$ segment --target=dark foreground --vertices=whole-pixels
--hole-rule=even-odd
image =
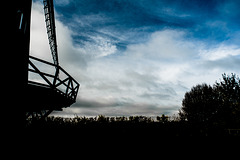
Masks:
[[[49,131],[73,131],[79,134],[89,136],[89,135],[106,136],[143,136],[147,137],[158,136],[240,136],[240,128],[227,128],[223,126],[216,126],[205,124],[192,124],[185,121],[170,121],[166,118],[158,117],[157,121],[145,116],[138,116],[126,118],[127,117],[111,117],[99,116],[94,118],[78,117],[72,118],[52,117],[48,117],[43,120],[38,120],[28,121],[28,124],[26,126],[26,130],[39,130],[48,132]]]

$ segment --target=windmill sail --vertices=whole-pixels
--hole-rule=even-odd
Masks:
[[[53,0],[43,0],[44,6],[45,19],[47,31],[49,43],[52,56],[54,64],[57,66],[59,66],[58,56],[57,45],[56,37],[55,22],[54,11]]]

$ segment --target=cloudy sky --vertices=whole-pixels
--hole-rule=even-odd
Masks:
[[[57,37],[60,65],[74,77],[81,85],[76,103],[60,112],[53,112],[53,115],[64,116],[96,116],[101,114],[108,116],[120,116],[139,115],[154,116],[162,114],[171,115],[178,112],[185,93],[197,84],[206,83],[211,85],[218,81],[223,73],[235,73],[239,76],[240,60],[240,0],[117,0],[54,0]],[[52,62],[51,54],[49,49],[43,11],[43,2],[35,0],[32,5],[32,17],[30,53],[32,55]]]

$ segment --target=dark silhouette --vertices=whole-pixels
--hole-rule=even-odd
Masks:
[[[240,80],[234,73],[230,76],[223,74],[222,76],[223,80],[215,83],[212,88],[210,85],[205,84],[194,86],[190,91],[186,93],[184,98],[182,102],[182,107],[179,113],[182,119],[186,119],[188,122],[195,123],[211,125],[226,127],[231,128],[235,128],[240,126]]]
[[[30,56],[29,55],[30,29],[31,9],[32,0],[23,0],[21,1],[17,1],[14,10],[15,15],[14,19],[15,21],[14,26],[15,34],[13,40],[13,46],[15,46],[17,51],[14,55],[14,70],[18,75],[18,81],[13,83],[11,90],[11,91],[16,90],[16,93],[19,93],[18,97],[16,97],[16,102],[11,106],[12,112],[16,118],[16,122],[19,122],[19,125],[24,125],[27,119],[35,120],[42,119],[49,115],[53,110],[62,110],[63,107],[68,107],[72,104],[75,103],[79,87],[79,83],[70,76],[63,68],[59,66],[58,57],[56,37],[54,11],[53,0],[43,0],[47,34],[49,41],[50,48],[54,63],[52,63]],[[52,74],[42,70],[41,65],[45,65],[49,68],[54,68],[55,72]],[[40,79],[37,81],[28,80],[30,75],[33,76],[38,76]]]
[[[209,123],[213,118],[218,106],[218,104],[216,104],[217,100],[215,98],[214,91],[212,87],[206,84],[201,84],[203,85],[199,85],[192,87],[191,91],[187,92],[182,102],[182,107],[180,111],[180,116],[181,114],[182,119],[186,119],[190,122],[195,123]]]
[[[214,84],[215,93],[217,97],[218,103],[219,106],[217,111],[218,119],[218,123],[220,123],[228,127],[233,128],[240,128],[240,80],[238,76],[235,75],[237,74],[232,74],[231,76],[224,74],[222,76],[223,80],[219,82],[216,82],[215,86]]]
[[[6,102],[7,107],[8,111],[7,114],[11,114],[12,117],[14,117],[14,120],[8,124],[8,128],[14,128],[23,127],[25,120],[25,111],[24,107],[26,107],[28,98],[25,94],[27,89],[28,81],[28,64],[29,54],[30,32],[31,8],[32,0],[23,0],[21,1],[17,1],[8,6],[13,6],[13,10],[14,16],[12,20],[11,27],[11,31],[8,33],[13,33],[13,37],[9,36],[10,41],[8,43],[12,45],[6,49],[6,53],[9,57],[7,59],[11,60],[11,64],[8,67],[8,71],[10,74],[5,78],[7,81],[4,86],[8,86],[6,89],[8,93],[6,99],[2,97]]]
[[[150,117],[143,116],[117,117],[108,117],[100,115],[96,117],[79,117],[77,116],[73,118],[54,117],[50,116],[36,122],[30,121],[27,125],[28,132],[36,129],[41,130],[50,131],[49,134],[53,131],[57,131],[57,133],[64,131],[69,133],[73,133],[77,135],[77,137],[81,136],[86,137],[109,137],[115,137],[115,138],[124,136],[131,137],[141,136],[145,138],[157,137],[162,138],[161,136],[231,136],[240,135],[239,129],[232,129],[224,128],[213,126],[209,127],[201,125],[196,125],[187,121],[183,121],[179,118],[162,115],[157,117],[157,121]]]

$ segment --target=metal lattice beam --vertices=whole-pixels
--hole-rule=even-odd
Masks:
[[[54,11],[53,0],[43,0],[44,6],[45,19],[47,31],[49,43],[51,52],[53,59],[54,64],[58,66],[59,66],[58,55],[57,46],[56,35],[55,24]]]

